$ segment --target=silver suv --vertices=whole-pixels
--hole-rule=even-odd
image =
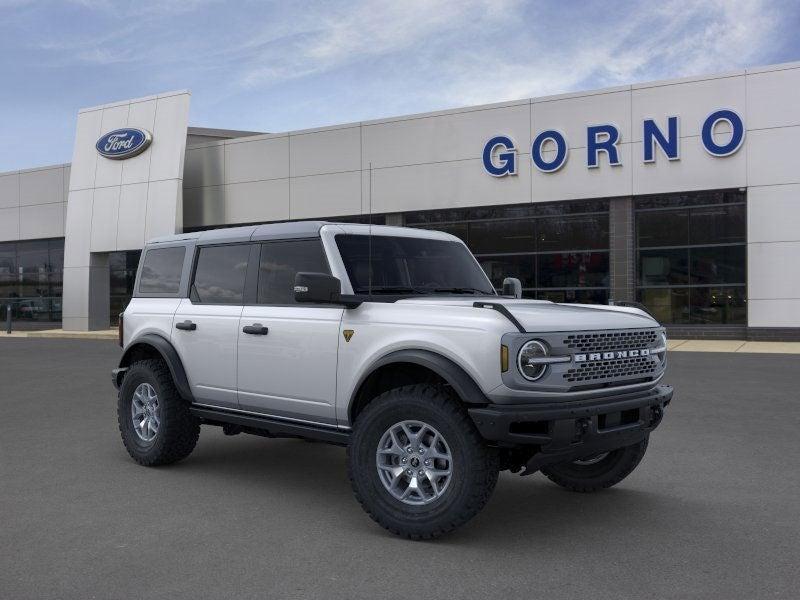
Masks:
[[[165,237],[148,242],[143,252],[132,299],[120,320],[120,341],[125,351],[112,379],[118,390],[118,423],[126,449],[138,463],[149,466],[173,463],[191,454],[203,425],[220,426],[226,434],[250,433],[271,437],[309,438],[346,446],[349,475],[356,498],[375,521],[394,533],[415,539],[436,537],[461,525],[482,509],[492,493],[501,470],[530,474],[539,471],[561,487],[580,492],[596,491],[619,483],[638,465],[672,395],[672,388],[661,384],[666,362],[665,330],[644,311],[632,307],[564,304],[521,299],[519,281],[508,279],[500,296],[462,241],[445,233],[394,227],[302,222],[224,229]]]

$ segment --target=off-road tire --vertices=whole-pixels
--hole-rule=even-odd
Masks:
[[[649,438],[644,438],[641,442],[612,451],[598,463],[587,465],[580,465],[573,462],[546,466],[541,468],[542,473],[552,481],[562,487],[573,492],[586,493],[594,492],[614,486],[631,474],[641,461],[646,451]]]
[[[119,393],[117,411],[119,429],[126,449],[131,457],[140,464],[146,466],[166,465],[182,460],[192,452],[199,437],[200,421],[189,413],[189,403],[180,397],[167,366],[161,359],[148,359],[133,363],[125,374]],[[158,396],[160,415],[160,424],[158,432],[152,441],[144,442],[134,431],[131,416],[131,403],[134,392],[141,383],[149,383],[155,390]]]
[[[486,445],[461,404],[447,389],[439,386],[421,384],[401,387],[385,392],[370,402],[356,419],[347,455],[349,478],[356,498],[371,518],[384,528],[397,535],[416,540],[435,538],[453,530],[467,522],[484,507],[496,485],[499,471],[498,453]],[[441,497],[426,505],[410,506],[393,497],[384,486],[377,473],[376,452],[381,437],[391,426],[406,420],[420,420],[436,428],[448,442],[452,456],[452,479]]]

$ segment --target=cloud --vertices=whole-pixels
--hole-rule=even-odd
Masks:
[[[622,11],[626,17],[605,24],[598,16],[596,28],[590,26],[579,36],[565,37],[556,44],[546,37],[543,42],[531,41],[524,52],[507,55],[496,52],[488,57],[494,67],[490,77],[476,67],[480,60],[488,60],[484,51],[478,56],[468,54],[450,64],[449,71],[455,75],[447,81],[442,95],[447,103],[474,104],[553,94],[667,78],[717,73],[767,61],[779,38],[776,34],[782,16],[775,4],[759,0],[700,0],[691,2],[669,2],[660,6],[642,5],[635,11]],[[593,15],[589,12],[584,16],[591,22]]]
[[[436,37],[461,30],[471,22],[483,21],[486,26],[491,26],[498,19],[499,7],[517,4],[506,0],[446,0],[435,2],[428,0],[406,0],[402,2],[358,2],[332,9],[325,5],[302,12],[292,28],[285,30],[276,38],[271,32],[275,23],[270,23],[266,32],[245,43],[243,50],[256,50],[248,59],[239,80],[244,86],[271,85],[290,79],[328,72],[356,63],[366,63],[378,57],[404,53],[410,56],[430,45],[439,45]]]
[[[611,15],[605,3],[562,4],[557,7],[499,0],[430,2],[411,0],[402,3],[362,2],[334,10],[322,5],[307,11],[290,26],[278,26],[272,21],[230,54],[237,59],[235,83],[249,90],[279,86],[291,81],[316,78],[355,66],[363,67],[368,77],[388,82],[402,74],[406,82],[407,93],[418,94],[438,106],[456,106],[500,101],[657,79],[725,71],[769,60],[785,8],[765,0],[675,0],[658,4],[618,4]]]
[[[621,1],[610,14],[605,3],[529,3],[513,0],[407,0],[395,2],[361,0],[350,3],[246,4],[238,11],[230,4],[215,5],[215,0],[151,0],[121,5],[105,0],[72,0],[72,4],[108,20],[106,27],[88,35],[83,30],[34,42],[36,47],[50,54],[54,65],[89,65],[138,64],[157,69],[167,64],[179,69],[194,61],[220,73],[230,94],[274,87],[291,81],[308,80],[358,66],[366,79],[389,81],[402,74],[413,87],[409,90],[435,101],[461,105],[572,91],[582,86],[615,85],[650,79],[707,73],[750,65],[767,57],[775,44],[783,7],[767,0],[693,0],[627,4]],[[192,34],[197,22],[207,25],[201,36]],[[184,25],[175,16],[188,17]]]
[[[654,3],[631,0],[573,2],[562,0],[351,0],[347,2],[258,0],[141,0],[132,3],[107,0],[0,0],[0,52],[5,57],[0,72],[4,85],[0,90],[0,129],[9,133],[17,123],[25,123],[23,138],[64,125],[58,120],[80,107],[171,89],[192,89],[192,120],[209,125],[278,131],[539,96],[683,76],[708,74],[800,58],[800,43],[795,33],[800,22],[800,5],[794,0],[663,0]],[[31,166],[12,145],[0,160],[15,166]],[[68,156],[58,155],[52,161],[68,160]]]

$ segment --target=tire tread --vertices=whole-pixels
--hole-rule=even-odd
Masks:
[[[189,413],[189,404],[179,394],[166,363],[160,359],[147,359],[133,363],[124,377],[128,377],[138,369],[149,371],[159,384],[159,407],[162,412],[162,422],[166,424],[163,439],[157,441],[158,451],[143,453],[131,442],[125,430],[129,407],[123,400],[122,395],[123,384],[120,389],[118,404],[118,425],[126,450],[135,461],[144,466],[157,466],[175,463],[187,457],[193,450],[199,438],[200,428],[199,420]]]
[[[490,498],[498,480],[499,470],[499,459],[497,453],[487,446],[459,401],[444,387],[425,384],[415,384],[392,389],[378,396],[367,405],[359,416],[359,419],[368,419],[371,413],[381,410],[385,405],[402,403],[404,397],[411,395],[420,399],[444,412],[454,425],[464,432],[472,445],[478,450],[468,468],[476,477],[463,504],[443,523],[423,531],[411,526],[404,528],[398,527],[388,519],[379,511],[374,510],[361,494],[356,481],[358,475],[353,468],[352,454],[355,444],[351,443],[348,447],[348,475],[356,498],[363,509],[375,522],[396,535],[413,540],[425,540],[437,538],[463,525],[481,511]],[[354,437],[359,436],[356,431]]]

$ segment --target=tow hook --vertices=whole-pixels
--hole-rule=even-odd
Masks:
[[[658,425],[663,417],[663,409],[659,406],[655,406],[651,408],[651,421],[650,425],[654,427]]]
[[[584,434],[588,431],[589,427],[589,420],[585,418],[580,418],[575,420],[575,434],[572,442],[579,442],[582,438]]]

